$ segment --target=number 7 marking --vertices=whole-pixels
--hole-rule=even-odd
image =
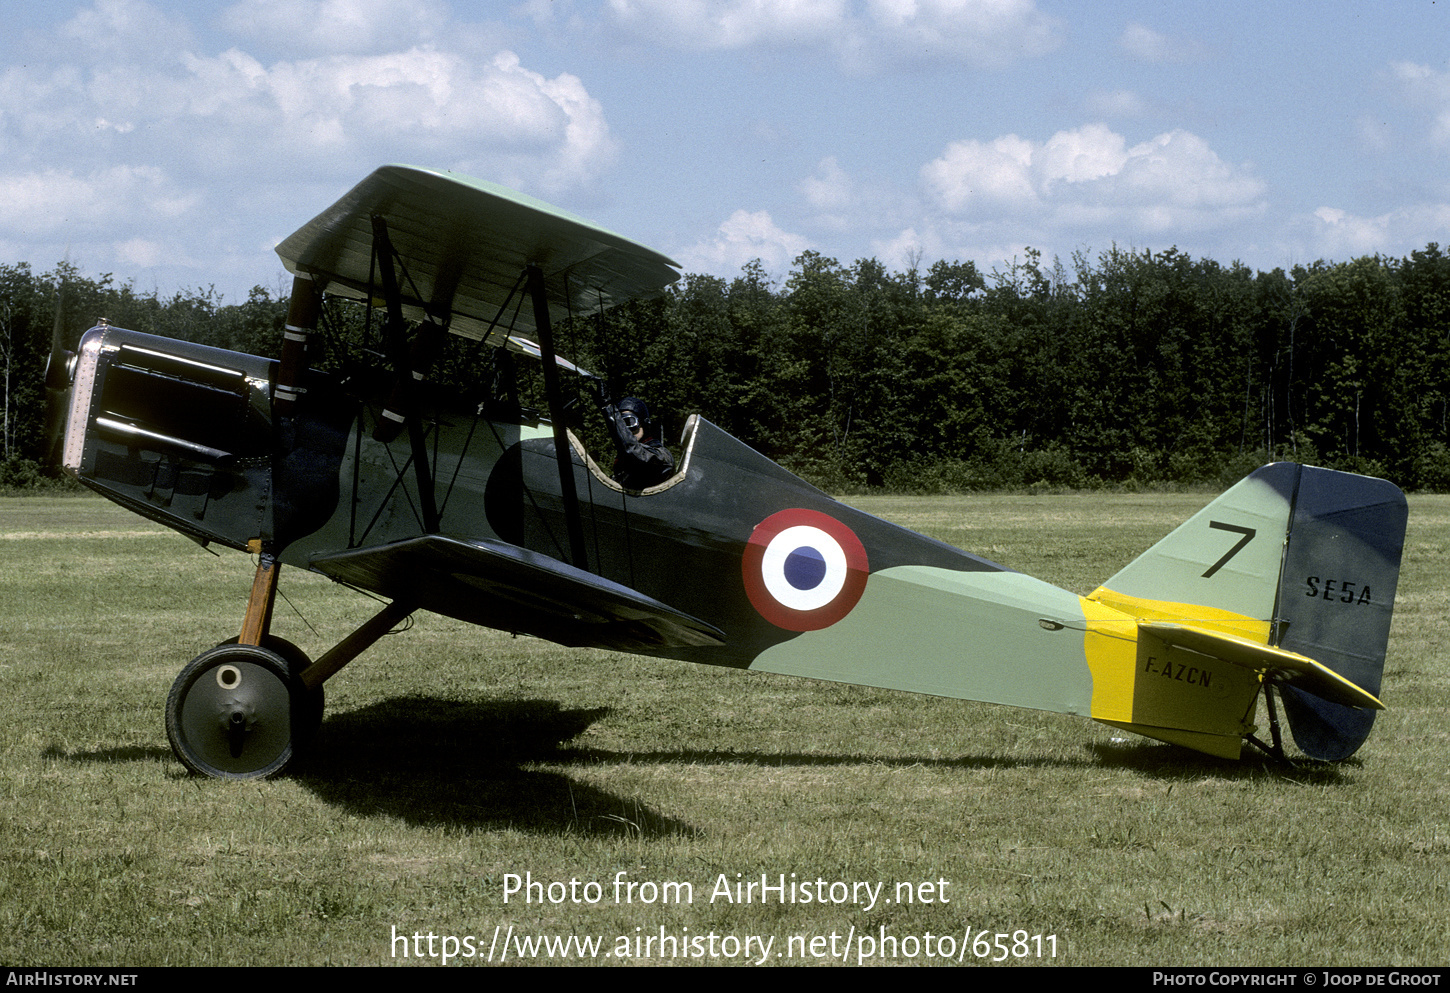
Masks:
[[[1235,545],[1203,574],[1201,578],[1210,578],[1217,572],[1245,546],[1256,536],[1256,529],[1215,521],[1210,521],[1209,526],[1214,529],[1232,532],[1243,536]]]

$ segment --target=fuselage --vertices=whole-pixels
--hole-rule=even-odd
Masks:
[[[1167,654],[1141,659],[1135,617],[845,506],[704,420],[692,417],[678,446],[677,475],[643,492],[624,491],[569,437],[582,547],[573,540],[549,424],[435,409],[421,413],[439,536],[467,545],[516,548],[581,570],[704,622],[724,635],[715,643],[631,644],[629,650],[687,661],[776,672],[1132,722],[1135,673],[1161,671]],[[387,552],[426,531],[411,442],[372,430],[375,408],[322,372],[309,373],[292,415],[274,421],[270,399],[277,364],[264,358],[104,327],[88,332],[79,353],[65,464],[81,481],[123,505],[203,542],[273,550],[281,562],[338,576],[338,553],[372,549],[390,568],[347,572],[346,581],[394,598],[408,594],[418,557],[390,559]],[[551,628],[510,609],[511,590],[496,576],[461,576],[476,566],[427,559],[428,583],[420,606],[492,626],[552,637]],[[1256,691],[1256,682],[1209,660],[1162,674],[1159,686],[1183,695],[1185,713],[1198,698]],[[1242,714],[1207,721],[1203,732],[1236,737],[1244,728]],[[565,644],[588,644],[588,636],[570,628]]]

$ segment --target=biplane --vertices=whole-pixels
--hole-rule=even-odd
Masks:
[[[1276,696],[1300,751],[1320,760],[1347,759],[1368,736],[1376,712],[1406,522],[1405,496],[1386,481],[1282,462],[1255,471],[1090,594],[1077,595],[845,506],[697,415],[684,423],[674,475],[643,491],[624,490],[569,427],[568,380],[588,374],[556,354],[552,321],[662,290],[679,276],[671,259],[560,209],[485,181],[415,167],[383,166],[276,248],[294,282],[278,361],[101,325],[85,333],[73,355],[55,343],[47,383],[66,411],[61,462],[78,480],[128,509],[199,541],[251,552],[259,560],[239,635],[186,663],[167,696],[166,730],[178,758],[192,772],[236,779],[278,774],[313,735],[322,720],[324,682],[418,609],[555,642],[1073,714],[1221,757],[1238,758],[1246,741],[1283,756]],[[270,630],[281,566],[307,569],[387,601],[377,613],[315,661]],[[314,366],[325,297],[358,300],[378,309],[389,380],[381,386]],[[489,396],[454,408],[428,378],[441,350],[468,338],[492,358]],[[540,362],[547,411],[524,408],[505,374],[513,360]],[[1264,698],[1272,740],[1259,738],[1259,698]]]

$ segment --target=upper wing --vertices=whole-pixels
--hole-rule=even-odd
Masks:
[[[491,337],[500,345],[511,330],[533,331],[533,313],[528,306],[516,307],[522,300],[522,287],[492,332],[489,325],[512,294],[526,265],[536,265],[543,271],[551,303],[586,313],[659,290],[678,278],[678,264],[659,253],[544,202],[492,183],[458,174],[402,165],[387,165],[376,170],[343,197],[278,245],[276,250],[288,270],[321,277],[328,292],[366,299],[372,277],[373,216],[385,218],[391,240],[407,271],[399,276],[405,314],[412,319],[452,314],[451,331],[473,338]]]

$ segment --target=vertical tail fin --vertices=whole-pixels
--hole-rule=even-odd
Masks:
[[[1286,536],[1290,531],[1301,466],[1286,463],[1264,466],[1235,485],[1104,583],[1091,597],[1138,617],[1188,622],[1265,644],[1271,643],[1273,617],[1278,597]]]
[[[1278,462],[1255,471],[1106,582],[1091,598],[1147,621],[1168,620],[1250,640],[1307,656],[1377,697],[1379,693],[1408,512],[1403,492],[1385,480]],[[1309,756],[1339,761],[1352,755],[1369,735],[1375,713],[1324,699],[1301,685],[1283,685],[1281,694],[1295,743]]]

